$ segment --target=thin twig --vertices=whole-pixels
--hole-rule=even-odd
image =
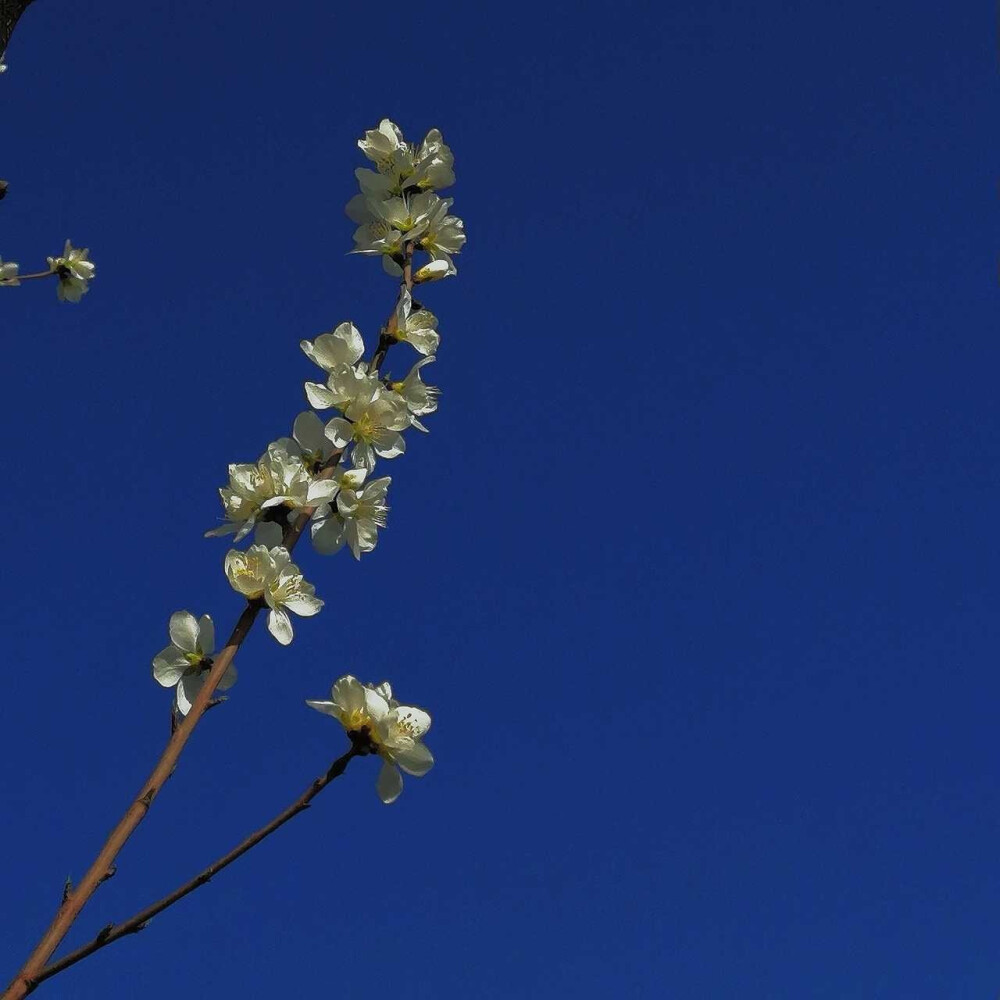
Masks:
[[[365,738],[356,738],[352,733],[352,748],[335,761],[324,775],[317,777],[299,798],[273,819],[205,869],[164,897],[122,922],[105,926],[91,941],[46,967],[31,983],[32,988],[123,937],[141,931],[150,920],[204,884],[299,813],[307,809],[314,798],[344,771],[352,758],[370,752]]]
[[[108,837],[93,863],[75,888],[67,894],[54,919],[22,968],[3,994],[0,1000],[23,1000],[40,981],[47,963],[91,896],[113,866],[118,854],[147,813],[152,801],[172,774],[178,759],[193,730],[207,709],[218,685],[250,630],[265,602],[258,598],[248,601],[226,645],[214,658],[213,665],[187,716],[177,725],[151,774],[122,818]],[[283,545],[291,552],[317,507],[313,506],[301,509],[290,522],[283,535]],[[404,246],[405,261],[403,279],[397,301],[385,327],[387,333],[396,330],[396,310],[404,289],[412,292],[412,266],[413,244]],[[330,479],[343,452],[339,451],[333,454],[318,474],[317,479]],[[374,371],[376,357],[380,365],[395,337],[383,344],[381,337],[370,367]]]

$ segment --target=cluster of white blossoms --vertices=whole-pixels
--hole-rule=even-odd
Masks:
[[[362,335],[350,320],[299,344],[304,354],[323,372],[323,381],[306,381],[304,389],[311,409],[296,416],[290,436],[273,440],[256,462],[229,465],[229,482],[219,490],[225,520],[205,535],[231,535],[237,544],[252,534],[248,549],[231,548],[223,564],[231,586],[241,595],[268,607],[268,629],[281,645],[288,645],[294,636],[289,612],[302,616],[316,615],[324,605],[289,554],[307,522],[314,550],[326,556],[347,547],[356,559],[376,548],[379,530],[387,526],[389,476],[372,476],[377,463],[404,454],[408,429],[428,432],[423,420],[438,409],[439,389],[422,381],[423,370],[434,361],[440,342],[436,317],[412,296],[412,287],[457,273],[452,258],[465,244],[464,223],[449,213],[453,200],[440,198],[436,190],[454,184],[453,155],[437,130],[431,130],[419,145],[406,142],[397,126],[385,119],[357,143],[376,168],[355,171],[362,191],[347,204],[347,215],[359,225],[355,236],[356,252],[381,255],[386,272],[402,278],[396,305],[368,361]],[[367,733],[369,751],[379,753],[385,762],[377,784],[382,801],[393,802],[403,786],[398,767],[412,774],[424,774],[434,761],[419,739],[431,724],[427,712],[395,703],[388,684],[365,688],[350,676],[334,685],[333,701],[308,703],[339,718],[350,734]],[[186,715],[212,664],[211,619],[179,612],[171,618],[171,645],[154,659],[154,677],[165,686],[176,686],[175,710]],[[419,356],[402,379],[380,370],[394,343],[408,343]],[[57,264],[76,277],[86,258],[71,258],[68,253]],[[226,672],[221,688],[235,682],[235,672]]]
[[[338,720],[349,734],[369,752],[375,752],[384,760],[376,782],[376,791],[385,804],[393,802],[401,793],[403,784],[400,769],[413,776],[424,776],[434,764],[434,757],[421,740],[431,726],[431,716],[420,708],[402,705],[394,699],[388,681],[377,685],[363,685],[354,676],[348,675],[337,680],[332,688],[330,700],[306,700],[307,705]]]
[[[19,274],[19,265],[14,262],[4,262],[0,258],[0,286],[16,287],[24,280],[44,278],[54,275],[57,279],[57,297],[59,301],[78,302],[89,289],[89,283],[95,275],[95,264],[88,259],[89,250],[85,248],[74,248],[69,240],[66,240],[62,255],[47,257],[49,270],[27,275]]]
[[[358,144],[365,156],[375,164],[376,170],[360,168],[355,172],[361,191],[347,205],[347,214],[358,226],[354,236],[355,252],[380,255],[389,274],[400,275],[407,258],[407,248],[425,250],[431,260],[413,276],[416,282],[445,277],[457,273],[451,256],[460,251],[466,240],[463,220],[450,214],[453,199],[442,199],[436,192],[455,183],[453,154],[437,129],[431,129],[419,145],[406,142],[400,128],[385,118],[375,130],[368,131]]]

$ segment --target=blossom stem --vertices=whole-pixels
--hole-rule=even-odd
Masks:
[[[122,922],[105,926],[91,941],[46,967],[31,981],[32,988],[119,939],[143,930],[151,919],[200,887],[294,817],[308,808],[312,800],[334,780],[343,774],[351,760],[367,751],[360,741],[352,741],[351,749],[334,761],[326,773],[317,777],[297,799],[265,825],[247,837],[238,845],[167,895]]]
[[[67,893],[50,925],[22,968],[2,995],[0,1000],[23,1000],[41,980],[46,965],[87,902],[112,868],[121,849],[146,815],[152,802],[172,773],[191,733],[207,709],[218,686],[264,605],[263,599],[256,598],[248,601],[226,645],[214,658],[213,665],[191,708],[172,734],[155,767],[124,815],[108,837],[90,868],[77,885]],[[283,535],[283,544],[291,553],[317,506],[300,509],[298,517],[291,519]],[[373,371],[382,363],[389,348],[395,342],[396,310],[394,306],[369,368]],[[412,268],[413,244],[409,243],[404,247],[405,261],[401,289],[412,290]],[[316,478],[330,479],[342,454],[342,450],[333,454]]]
[[[50,270],[28,274],[19,274],[7,279],[0,279],[0,285],[8,285],[18,283],[22,281],[49,277],[58,274],[55,270]]]
[[[391,345],[396,342],[395,332],[397,327],[396,310],[394,310],[387,323],[381,336],[368,370],[373,372],[379,370]],[[412,268],[412,260],[415,247],[413,242],[406,242],[403,247],[404,262],[403,267],[403,280],[402,287],[411,292],[413,287]]]

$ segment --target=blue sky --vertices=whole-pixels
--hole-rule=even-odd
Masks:
[[[514,998],[954,998],[994,996],[1000,986],[1000,808],[996,767],[998,476],[993,22],[985,7],[654,3],[362,5],[124,4],[33,4],[15,32],[4,77],[0,255],[31,271],[68,238],[90,248],[99,276],[80,306],[60,305],[42,282],[2,291],[8,498],[1,614],[7,666],[0,734],[5,853],[0,962],[12,974],[52,916],[67,874],[79,876],[153,763],[166,736],[169,697],[149,677],[172,610],[210,612],[224,632],[241,608],[220,571],[227,544],[200,536],[215,520],[227,463],[253,460],[305,406],[300,383],[316,373],[297,344],[349,317],[371,342],[395,294],[375,261],[349,256],[357,136],[389,115],[414,139],[437,125],[456,153],[455,207],[470,234],[457,279],[427,289],[444,341],[431,379],[444,393],[430,431],[391,464],[391,521],[370,558],[300,556],[326,606],[284,650],[258,627],[241,654],[231,701],[205,718],[172,779],[69,939],[76,944],[184,880],[291,801],[346,745],[337,725],[302,706],[350,671],[431,710],[436,768],[386,808],[374,797],[375,762],[362,759],[296,821],[149,927],[44,986],[38,995],[86,998],[286,995]]]

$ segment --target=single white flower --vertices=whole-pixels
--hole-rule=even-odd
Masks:
[[[430,211],[420,234],[419,245],[428,252],[435,261],[443,261],[451,267],[455,267],[450,256],[460,252],[466,240],[463,220],[447,213],[454,200],[450,199],[438,199]]]
[[[4,263],[0,257],[0,283],[12,287],[20,284],[18,277],[19,265],[14,262],[8,262]]]
[[[73,248],[70,240],[66,240],[63,255],[59,257],[47,257],[50,270],[58,277],[57,294],[59,301],[78,302],[89,289],[88,282],[94,277],[95,264],[87,259],[89,250],[85,248]]]
[[[353,324],[348,321],[340,324],[332,331],[318,335],[314,341],[302,340],[299,346],[310,359],[327,373],[338,370],[343,366],[353,366],[361,357],[364,351],[364,344],[361,334]]]
[[[420,370],[437,359],[432,355],[417,362],[403,380],[389,383],[389,388],[403,399],[411,415],[411,425],[425,433],[428,429],[416,418],[436,411],[438,407],[439,388],[427,385],[421,380]]]
[[[442,189],[455,183],[454,158],[450,147],[443,141],[441,133],[438,129],[431,129],[424,138],[417,153],[413,173],[407,182],[422,189]]]
[[[210,616],[204,615],[199,619],[187,611],[177,611],[170,617],[169,625],[170,645],[164,648],[153,660],[153,677],[164,687],[175,687],[175,708],[182,716],[188,713],[212,666],[212,654],[214,650],[214,626]],[[228,689],[236,682],[237,676],[236,668],[230,664],[216,688],[220,690]]]
[[[266,511],[280,507],[297,509],[325,501],[329,495],[329,487],[323,483],[314,481],[295,442],[287,438],[271,443],[256,464],[242,463],[229,465],[230,484],[219,491],[227,521],[221,525],[206,532],[206,537],[221,536],[235,532],[235,540],[239,541],[249,533]]]
[[[368,741],[371,749],[382,757],[383,762],[376,784],[377,793],[384,803],[389,804],[399,797],[403,784],[399,769],[418,777],[427,773],[434,764],[434,757],[421,740],[431,726],[431,716],[423,709],[399,704],[393,697],[388,681],[376,686],[362,685],[354,676],[346,675],[333,684],[330,701],[307,700],[307,705],[338,720],[348,733]]]
[[[422,235],[430,223],[437,196],[432,191],[381,200],[368,197],[364,200],[367,217],[355,212],[355,217],[365,219],[354,234],[355,248],[353,252],[365,254],[402,254],[403,241],[416,239]]]
[[[362,468],[348,469],[339,468],[334,474],[340,488],[334,501],[319,508],[314,516],[310,529],[314,547],[322,554],[332,554],[338,551],[346,542],[355,558],[359,560],[362,553],[370,552],[376,547],[379,528],[386,527],[389,508],[386,502],[387,489],[391,481],[391,477],[382,477],[365,484],[367,470]]]
[[[401,290],[395,313],[395,326],[394,335],[398,341],[409,342],[420,354],[429,355],[436,353],[440,342],[440,336],[437,330],[437,318],[432,312],[419,306],[414,311],[411,293],[404,286]]]
[[[293,640],[293,630],[288,610],[305,617],[317,614],[325,602],[315,597],[314,586],[306,581],[296,565],[292,563],[288,550],[282,546],[270,548],[254,544],[245,552],[235,549],[228,551],[225,561],[225,572],[233,588],[250,600],[263,598],[269,608],[268,629],[279,643],[287,645]]]
[[[383,391],[380,383],[369,392],[357,396],[344,410],[345,417],[335,418],[326,424],[325,433],[337,448],[343,449],[353,442],[352,459],[354,466],[372,471],[375,465],[375,457],[392,458],[402,454],[405,449],[405,442],[398,432],[410,426],[410,415],[405,403],[397,394]]]
[[[380,173],[397,175],[411,173],[413,168],[414,152],[411,145],[405,141],[401,130],[390,119],[383,119],[376,130],[368,130],[358,142],[358,146],[369,160],[375,163]]]

